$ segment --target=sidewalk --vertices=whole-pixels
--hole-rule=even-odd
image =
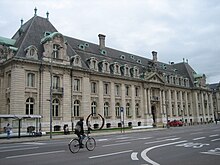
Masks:
[[[78,137],[74,134],[64,135],[64,134],[62,135],[52,135],[52,139],[50,139],[50,135],[45,135],[34,137],[35,136],[25,137],[16,138],[18,137],[13,137],[9,139],[5,138],[1,138],[0,140],[0,144],[14,143],[31,142],[41,141],[48,140],[68,139],[70,139],[76,137]],[[114,131],[96,131],[91,133],[91,136],[100,136],[114,134],[120,134],[135,132],[151,131],[160,130],[166,130],[166,128],[147,128],[149,129],[144,129],[126,130],[122,133],[118,130]]]

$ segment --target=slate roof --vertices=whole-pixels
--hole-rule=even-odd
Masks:
[[[106,56],[100,52],[100,48],[98,44],[96,44],[81,40],[67,36],[63,36],[67,42],[67,54],[70,56],[77,54],[81,56],[83,63],[84,61],[83,67],[89,67],[85,63],[86,60],[91,57],[94,57],[98,59],[98,61],[106,60],[110,63],[117,62],[121,65],[127,64],[130,67],[138,66],[140,73],[147,69],[149,65],[149,62],[152,62],[152,59],[145,58],[140,56],[128,53],[107,47],[104,48],[107,53]],[[44,38],[44,32],[58,32],[54,26],[50,22],[48,19],[38,16],[34,16],[28,21],[24,24],[19,29],[12,38],[16,40],[15,47],[19,48],[15,56],[21,57],[25,57],[25,53],[24,51],[28,46],[33,45],[38,49],[38,55],[40,60],[43,53],[43,46],[41,43],[42,38]],[[189,78],[190,86],[193,86],[193,75],[194,71],[189,64],[184,62],[176,64],[168,64],[157,61],[157,69],[163,73],[172,75],[176,75],[176,74],[180,76]],[[79,48],[80,44],[85,44],[86,42],[87,46],[84,51]],[[89,68],[84,68],[87,69]]]

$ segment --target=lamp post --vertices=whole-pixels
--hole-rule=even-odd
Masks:
[[[52,105],[53,91],[52,92],[53,88],[52,90],[53,86],[52,88],[53,84],[53,70],[52,63],[53,53],[51,54],[50,67],[50,139],[52,139],[52,107],[53,109]]]
[[[169,128],[168,119],[168,103],[167,102],[169,101],[166,101],[165,105],[166,107],[166,116],[167,128]]]

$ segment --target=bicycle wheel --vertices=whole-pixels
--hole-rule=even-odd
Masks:
[[[80,148],[79,141],[78,139],[72,139],[69,144],[69,150],[73,153],[77,153],[78,152]]]
[[[96,147],[96,142],[94,138],[90,137],[89,136],[86,142],[86,146],[87,150],[91,151],[95,149],[94,148]]]

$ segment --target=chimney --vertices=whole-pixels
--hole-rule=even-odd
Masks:
[[[157,52],[156,51],[152,51],[153,58],[153,62],[157,62]]]
[[[105,35],[101,34],[98,35],[99,39],[99,46],[101,50],[105,48]]]
[[[49,12],[47,10],[46,17],[47,15],[47,19],[49,22]]]

